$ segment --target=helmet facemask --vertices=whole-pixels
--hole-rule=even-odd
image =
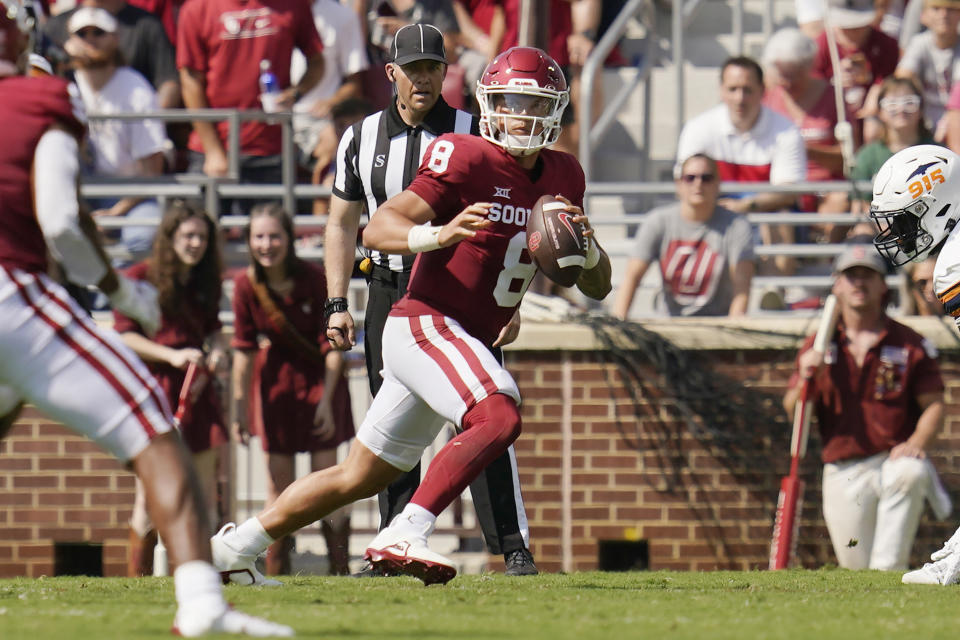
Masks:
[[[505,86],[478,86],[476,94],[481,113],[480,132],[482,137],[502,147],[514,156],[527,156],[556,142],[561,132],[561,116],[569,101],[569,92],[549,89],[541,89],[535,86],[519,86],[512,84]],[[511,132],[511,126],[516,127],[516,121],[528,122],[533,126],[525,127],[530,133]]]
[[[929,210],[928,204],[921,199],[900,210],[888,211],[881,211],[871,208],[870,215],[880,230],[873,242],[878,251],[896,268],[911,261],[924,259],[933,247],[934,237],[923,226],[923,219]]]

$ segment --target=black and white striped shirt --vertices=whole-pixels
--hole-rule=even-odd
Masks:
[[[342,136],[337,153],[335,182],[332,190],[335,195],[347,201],[363,201],[368,215],[372,215],[380,205],[406,188],[415,177],[426,148],[436,137],[445,133],[471,133],[478,136],[477,119],[469,113],[449,106],[441,97],[419,126],[410,126],[402,120],[394,100],[387,109],[371,115],[350,127]],[[386,255],[372,250],[370,257],[376,264],[394,271],[410,270],[415,256]]]

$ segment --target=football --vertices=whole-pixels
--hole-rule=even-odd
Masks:
[[[564,203],[549,195],[545,195],[538,200],[530,213],[527,224],[527,247],[536,266],[552,281],[566,287],[573,286],[579,277],[586,259],[587,247],[587,239],[583,237],[584,224],[572,222],[573,215],[564,210]]]

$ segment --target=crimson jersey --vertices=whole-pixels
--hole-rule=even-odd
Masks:
[[[505,150],[477,136],[461,134],[446,134],[437,138],[427,149],[417,176],[408,188],[426,201],[436,214],[435,225],[447,224],[468,206],[478,202],[492,202],[487,218],[495,223],[472,238],[445,248],[417,254],[406,295],[394,307],[390,315],[407,317],[440,313],[456,320],[472,335],[490,345],[511,318],[536,271],[526,247],[526,225],[529,214],[537,200],[544,195],[562,195],[578,206],[582,206],[586,179],[578,162],[571,154],[543,149],[533,170],[525,171]]]
[[[67,83],[59,78],[10,76],[0,78],[0,120],[3,124],[2,144],[0,144],[0,264],[9,268],[17,268],[33,272],[47,271],[47,246],[36,218],[32,185],[32,172],[35,150],[40,139],[50,126],[56,123],[62,124],[80,138],[85,130],[79,97],[69,92]]]

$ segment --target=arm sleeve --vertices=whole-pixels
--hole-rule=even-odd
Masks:
[[[801,182],[806,180],[807,164],[805,144],[799,129],[794,125],[778,134],[777,147],[771,169],[771,175],[770,180],[771,184],[783,184]]]
[[[936,349],[927,340],[923,339],[923,347],[917,350],[919,354],[912,376],[913,395],[941,392],[945,389],[938,363],[936,359]]]
[[[741,216],[734,214],[735,217],[728,231],[730,235],[729,244],[729,254],[728,259],[730,265],[735,265],[741,262],[747,261],[751,262],[755,261],[755,255],[752,230],[749,222]]]
[[[155,119],[150,118],[131,122],[132,139],[131,140],[132,154],[135,158],[140,159],[154,154],[163,151],[166,139],[166,131],[162,121]],[[137,78],[137,83],[131,93],[132,109],[137,112],[146,112],[158,110],[157,94],[143,78]]]
[[[960,317],[960,235],[956,232],[951,232],[943,246],[937,258],[933,274],[935,294],[944,306],[946,313],[954,317]]]
[[[949,110],[953,110],[960,109],[960,82],[956,82],[953,86],[950,92],[946,107]]]
[[[904,70],[909,72],[918,77],[922,75],[922,70],[921,66],[922,62],[921,58],[922,48],[922,44],[916,36],[911,39],[904,52],[897,66],[897,70]]]
[[[173,46],[167,36],[162,23],[159,19],[145,19],[140,21],[139,33],[140,45],[150,48],[150,81],[157,87],[166,82],[179,80],[177,71],[176,56]]]
[[[186,68],[200,72],[207,72],[207,56],[206,47],[200,31],[203,27],[200,12],[200,8],[203,3],[197,2],[187,2],[181,10],[178,21],[176,60],[176,68]]]
[[[51,252],[64,267],[71,281],[84,285],[97,285],[108,272],[108,267],[79,224],[79,204],[76,197],[76,182],[79,171],[78,144],[76,138],[59,129],[51,129],[44,133],[37,145],[34,156],[34,178],[37,220]]]
[[[308,60],[321,53],[325,49],[317,29],[311,10],[311,3],[307,2],[300,2],[295,4],[295,40],[297,48],[301,51]]]
[[[661,241],[665,231],[664,216],[658,214],[657,210],[648,213],[641,225],[636,235],[630,257],[651,263],[659,259]]]
[[[347,128],[343,135],[338,146],[335,162],[335,178],[332,193],[344,200],[354,202],[363,200],[365,195],[359,173],[358,160],[360,136],[365,120]]]
[[[243,273],[237,276],[234,281],[234,291],[232,304],[234,313],[234,334],[230,344],[234,349],[248,350],[257,349],[256,334],[256,329],[253,319],[251,306],[254,301],[247,274]]]
[[[116,332],[120,334],[130,332],[146,335],[146,333],[140,324],[135,320],[126,315],[114,310],[113,315],[114,324],[113,327]],[[134,265],[122,273],[132,280],[146,280],[147,271],[146,264],[142,262]]]
[[[365,70],[370,66],[366,50],[366,46],[359,18],[351,10],[349,19],[344,23],[342,32],[337,34],[339,47],[341,52],[339,56],[342,75],[346,77]]]

